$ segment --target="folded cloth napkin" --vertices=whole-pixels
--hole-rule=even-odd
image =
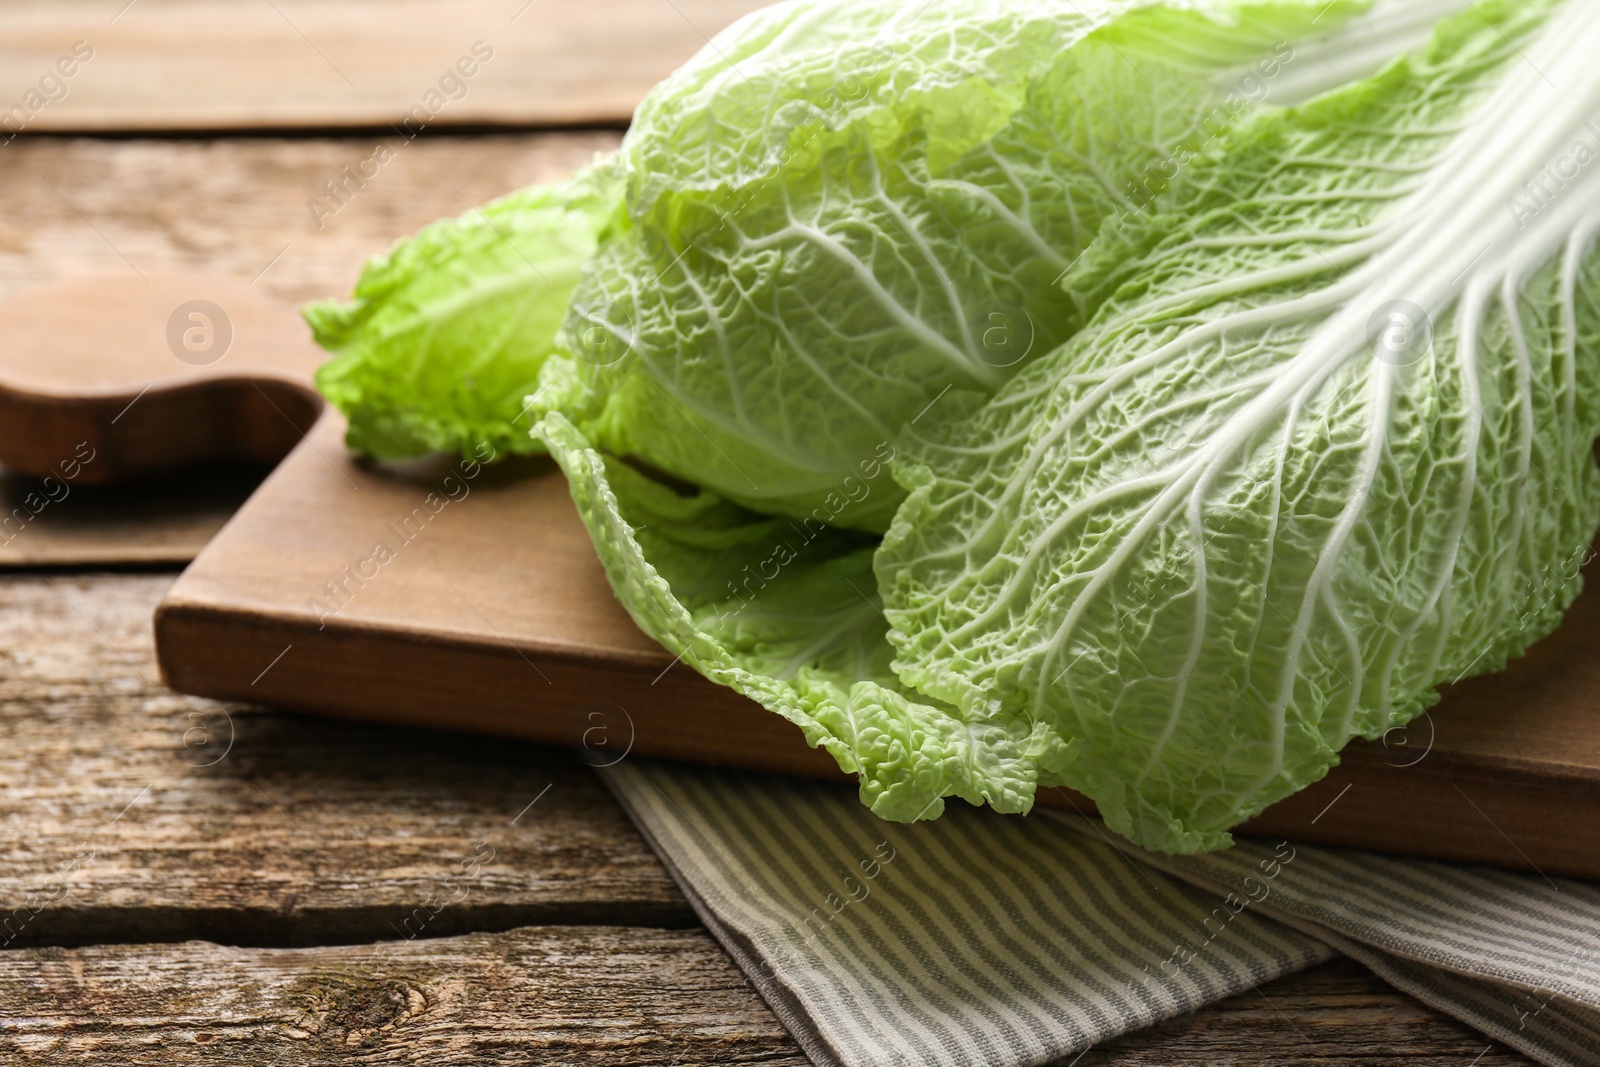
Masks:
[[[1581,882],[1293,844],[1249,841],[1221,853],[1176,858],[1136,849],[1084,815],[1041,811],[1024,820],[954,804],[935,822],[905,826],[882,822],[861,807],[850,787],[632,759],[606,770],[606,779],[701,916],[818,1067],[914,1067],[1039,1065],[1346,952],[1393,984],[1545,1064],[1600,1064],[1600,887]]]

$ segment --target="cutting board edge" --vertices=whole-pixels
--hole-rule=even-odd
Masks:
[[[207,545],[201,556],[184,571],[158,605],[155,614],[158,620],[167,613],[209,614],[215,620],[231,625],[247,617],[279,627],[286,633],[329,635],[353,637],[380,633],[398,640],[449,644],[469,651],[495,644],[519,654],[586,662],[599,666],[658,672],[675,662],[663,649],[649,651],[522,638],[515,640],[486,622],[487,629],[458,628],[453,629],[409,623],[353,613],[336,615],[323,622],[315,612],[254,597],[241,590],[231,588],[207,573],[213,566],[227,563],[226,558],[204,559],[213,546]]]
[[[663,672],[660,663],[620,664],[610,657],[566,653],[535,662],[509,642],[489,643],[463,636],[349,625],[318,631],[312,618],[239,611],[183,598],[180,580],[154,614],[157,659],[164,683],[176,691],[219,700],[262,704],[312,714],[471,732],[576,748],[593,765],[609,756],[594,749],[616,742],[642,755],[816,777],[846,778],[828,754],[808,747],[795,727],[744,697],[678,664]],[[547,688],[552,693],[583,693],[585,698],[541,705],[537,697]],[[525,673],[527,684],[513,689],[505,679]],[[649,690],[648,703],[631,699]]]
[[[446,635],[343,626],[318,633],[311,619],[247,612],[170,595],[156,610],[157,661],[170,688],[214,699],[262,704],[320,716],[485,734],[568,747],[593,766],[604,766],[631,755],[851,782],[824,751],[807,747],[797,728],[759,705],[681,665],[661,676],[653,665],[624,666],[603,658],[555,657],[541,664],[553,691],[586,693],[588,700],[528,715],[543,686],[515,648]],[[1575,839],[1600,840],[1600,784],[1587,779],[1547,781],[1531,794],[1525,783],[1436,751],[1416,767],[1396,767],[1372,752],[1347,752],[1348,758],[1321,781],[1273,806],[1235,831],[1241,837],[1271,838],[1600,880],[1600,850],[1574,847]],[[1038,806],[1094,812],[1092,801],[1053,787],[1038,791]],[[528,674],[527,684],[508,692],[508,671]],[[483,682],[463,692],[445,677]],[[643,690],[654,690],[648,703],[631,699]],[[1579,793],[1596,802],[1573,804]]]

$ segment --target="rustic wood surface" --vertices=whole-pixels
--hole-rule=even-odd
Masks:
[[[646,91],[706,45],[706,39],[765,0],[602,0],[582,4],[552,0],[274,0],[270,3],[218,3],[213,0],[8,0],[0,52],[0,110],[35,103],[8,128],[38,131],[189,129],[384,125],[409,121],[414,129],[469,124],[625,123]],[[63,56],[72,75],[38,85]]]
[[[0,1054],[18,1067],[48,1064],[237,1064],[304,1067],[355,1063],[477,1067],[494,1064],[691,1065],[757,1064],[772,1067],[803,1067],[808,1061],[705,932],[605,927],[534,927],[438,940],[295,950],[236,949],[195,942],[173,945],[35,949],[0,955]],[[1407,1063],[1429,1067],[1510,1067],[1528,1062],[1399,994],[1378,989],[1355,963],[1338,961],[1063,1060],[1057,1067],[1330,1067],[1391,1067],[1401,1049]]]
[[[681,897],[602,786],[581,763],[560,750],[305,719],[183,697],[156,685],[149,615],[172,575],[57,576],[7,576],[0,590],[0,903],[59,897],[13,931],[15,945],[207,938],[234,944],[301,945],[389,938],[417,904],[433,897],[459,897],[460,861],[485,844],[495,858],[479,866],[468,896],[427,922],[431,936],[552,921],[685,925],[694,921]],[[85,850],[94,852],[57,890],[61,866]]]
[[[292,716],[176,696],[154,684],[148,614],[173,575],[53,573],[0,576],[0,906],[38,909],[0,956],[0,1062],[24,1064],[620,1063],[664,1066],[734,1062],[801,1064],[804,1060],[736,970],[694,922],[687,905],[606,792],[574,756],[533,746]],[[559,178],[617,137],[590,133],[418,140],[320,232],[303,206],[317,182],[369,149],[365,139],[126,142],[21,139],[0,150],[0,184],[11,210],[0,234],[0,296],[36,281],[115,269],[204,270],[235,275],[294,301],[344,292],[365,254],[435,218],[529,181]],[[1077,1066],[1389,1064],[1396,1060],[1487,1067],[1529,1063],[1388,987],[1354,964],[1341,960],[1086,1053]],[[496,849],[460,897],[409,941],[395,929],[448,882],[479,841]],[[59,899],[61,867],[84,852]],[[234,745],[215,760],[232,721]]]
[[[574,754],[515,743],[306,718],[178,696],[155,684],[149,617],[171,574],[0,576],[0,921],[10,950],[0,954],[0,1063],[107,1063],[424,1063],[577,1062],[598,1064],[803,1063],[803,1058],[724,954],[695,926],[691,910],[605,790]],[[1081,1064],[1384,1064],[1398,1046],[1419,1063],[1490,1065],[1526,1063],[1344,961],[1308,972],[1097,1049]]]
[[[348,294],[363,260],[441,216],[460,214],[526,184],[564,179],[599,152],[616,147],[621,134],[604,131],[529,135],[425,136],[401,146],[392,134],[344,138],[177,140],[18,139],[0,147],[0,186],[5,196],[7,225],[0,228],[0,296],[7,296],[44,281],[103,273],[217,272],[242,280],[293,303]],[[395,157],[335,215],[318,218],[306,205],[322,195],[321,184],[371,155],[379,141],[397,145]]]

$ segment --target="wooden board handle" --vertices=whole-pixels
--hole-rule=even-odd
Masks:
[[[323,358],[294,309],[233,280],[187,275],[96,277],[44,285],[0,303],[0,465],[33,478],[69,477],[81,484],[106,484],[214,460],[275,463],[302,439],[325,408],[313,385],[314,370]]]

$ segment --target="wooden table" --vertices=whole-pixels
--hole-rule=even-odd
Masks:
[[[0,1032],[0,1064],[624,1064],[805,1064],[804,1057],[709,935],[593,773],[569,753],[477,738],[356,725],[180,697],[156,684],[149,618],[173,571],[92,572],[39,552],[51,569],[0,572]],[[346,292],[363,258],[429,221],[533,181],[558,179],[619,139],[616,130],[430,135],[415,139],[337,215],[317,221],[307,206],[322,182],[370,154],[382,133],[269,137],[21,137],[0,147],[0,297],[40,281],[94,272],[192,270],[230,274],[294,302]],[[1529,1062],[1384,985],[1352,962],[1338,961],[1088,1052],[1076,1065],[1389,1064],[1400,1054],[1419,1064],[1494,1067]],[[206,126],[204,118],[160,120],[159,107],[99,93],[91,117],[60,111],[57,129]],[[0,74],[32,68],[7,53]],[[288,111],[277,125],[323,120]],[[30,18],[47,19],[46,5],[20,5]],[[472,112],[476,121],[529,118]],[[174,527],[191,538],[206,519]],[[181,481],[160,492],[166,509]]]
[[[591,770],[563,750],[294,716],[178,696],[156,685],[149,617],[171,574],[55,572],[0,575],[0,899],[12,913],[0,962],[0,1062],[11,1064],[457,1064],[804,1065],[804,1057],[709,935]],[[1397,1049],[1418,1064],[1501,1066],[1528,1062],[1382,984],[1356,964],[1340,960],[1091,1051],[1077,1065],[1390,1064]]]

